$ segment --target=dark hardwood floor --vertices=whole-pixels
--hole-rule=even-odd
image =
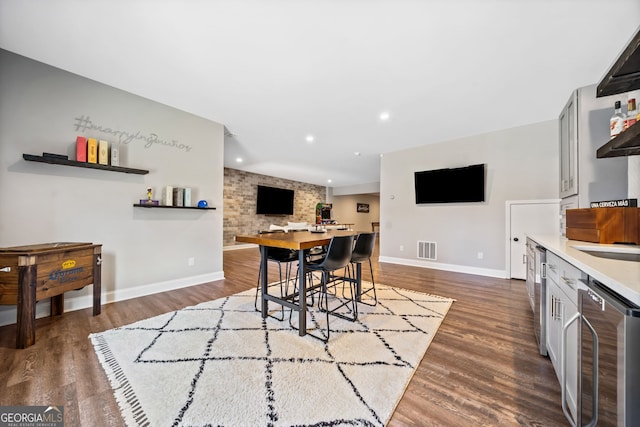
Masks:
[[[454,298],[455,302],[442,324],[390,421],[389,426],[567,426],[560,404],[560,388],[549,359],[538,355],[533,334],[532,315],[523,281],[492,278],[374,262],[374,271],[376,282]],[[65,426],[119,426],[123,423],[109,384],[90,343],[87,335],[255,287],[259,254],[257,249],[224,251],[224,280],[130,300],[104,305],[100,316],[93,317],[89,308],[37,321],[36,344],[24,350],[15,350],[15,324],[0,328],[0,405],[65,405]],[[363,269],[365,279],[369,279],[368,267]],[[271,269],[272,279],[276,280],[276,269]]]

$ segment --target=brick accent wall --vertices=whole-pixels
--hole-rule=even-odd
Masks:
[[[315,223],[315,210],[316,204],[325,202],[327,192],[325,187],[263,175],[251,173],[229,168],[224,168],[224,191],[223,195],[224,201],[223,232],[224,246],[232,246],[236,244],[234,235],[241,234],[254,234],[259,230],[267,230],[271,224],[284,226],[289,222],[304,222]],[[256,215],[256,209],[257,185],[263,185],[294,190],[294,215],[273,216]]]

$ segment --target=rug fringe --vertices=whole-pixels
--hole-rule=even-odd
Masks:
[[[90,334],[90,338],[94,346],[97,355],[104,369],[108,379],[113,389],[113,393],[116,400],[127,425],[145,426],[149,426],[150,422],[147,417],[132,387],[108,344],[102,335],[98,334]],[[132,419],[124,415],[129,413],[131,414]]]

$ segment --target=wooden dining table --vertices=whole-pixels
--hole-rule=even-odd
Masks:
[[[302,274],[306,268],[307,259],[306,254],[308,250],[318,246],[324,246],[329,244],[333,236],[340,236],[357,235],[358,231],[348,230],[327,230],[322,232],[308,231],[270,232],[248,235],[236,235],[235,241],[245,243],[251,243],[259,245],[261,256],[260,267],[262,271],[261,278],[261,309],[262,317],[266,318],[268,314],[268,302],[271,301],[298,312],[299,324],[299,335],[303,336],[307,333],[306,322],[307,300],[306,296],[307,288],[306,274]],[[297,298],[293,295],[277,296],[268,293],[268,262],[267,255],[269,247],[274,248],[283,248],[297,250],[300,274],[298,274],[298,291]],[[356,299],[361,294],[361,266],[358,262],[356,266]]]

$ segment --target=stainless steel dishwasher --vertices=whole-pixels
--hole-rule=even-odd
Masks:
[[[586,289],[579,289],[579,310],[581,314],[581,365],[580,392],[578,396],[578,426],[600,426],[631,427],[640,425],[640,308],[613,293],[593,278],[589,278]]]
[[[546,249],[527,237],[526,249],[527,247],[527,273],[526,284],[528,295],[533,312],[534,326],[534,333],[537,341],[539,353],[544,356],[548,354],[546,342],[547,341],[546,312]]]

